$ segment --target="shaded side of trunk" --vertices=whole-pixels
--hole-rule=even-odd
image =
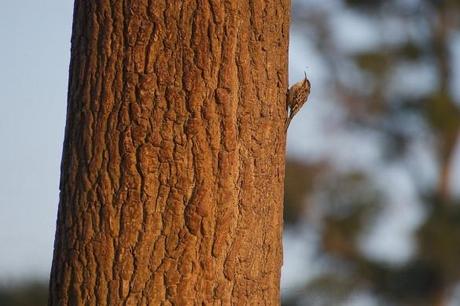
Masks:
[[[279,283],[282,258],[281,248],[285,139],[284,130],[290,0],[270,1],[146,1],[90,1],[76,0],[74,10],[67,121],[61,174],[60,197],[54,255],[50,286],[50,305],[187,305],[196,304],[279,305]]]

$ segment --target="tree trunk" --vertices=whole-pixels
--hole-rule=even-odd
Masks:
[[[207,304],[242,305],[279,305],[279,285],[282,260],[282,209],[284,170],[288,32],[290,0],[220,1],[146,1],[91,1],[75,0],[67,117],[61,174],[60,197],[50,288],[50,305],[203,305]]]

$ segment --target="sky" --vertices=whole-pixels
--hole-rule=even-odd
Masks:
[[[0,1],[0,36],[2,40],[0,50],[0,107],[2,116],[0,122],[0,279],[19,278],[29,276],[43,277],[49,274],[53,244],[58,201],[59,172],[65,121],[68,69],[70,54],[70,41],[73,0],[18,0],[18,1]]]

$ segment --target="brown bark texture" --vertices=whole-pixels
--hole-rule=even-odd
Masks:
[[[179,1],[161,0],[89,1],[75,0],[67,117],[61,174],[60,195],[54,254],[50,283],[50,305],[279,305],[279,285],[282,260],[282,210],[284,171],[288,41],[290,0]]]

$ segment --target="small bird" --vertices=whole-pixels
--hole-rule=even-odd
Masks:
[[[298,82],[289,88],[287,95],[287,103],[288,117],[286,120],[286,132],[290,123],[293,118],[302,107],[308,99],[310,92],[310,85],[311,87],[310,81],[307,79],[306,72],[304,80]]]

